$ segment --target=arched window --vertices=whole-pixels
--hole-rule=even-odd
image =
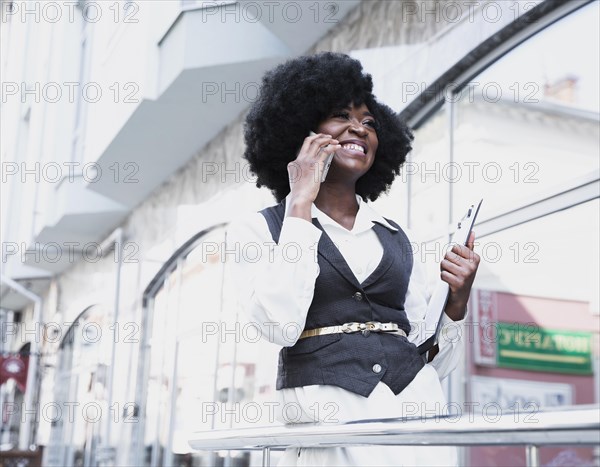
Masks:
[[[103,442],[105,423],[110,412],[109,403],[109,371],[111,358],[112,338],[110,331],[110,315],[104,307],[99,305],[92,305],[84,310],[71,325],[65,333],[58,350],[58,364],[56,369],[54,387],[54,401],[42,407],[40,416],[51,422],[49,449],[44,453],[45,465],[61,465],[66,467],[80,465],[100,465],[95,457],[97,453],[96,447]]]
[[[144,295],[144,321],[142,325],[142,371],[139,376],[138,397],[140,404],[140,423],[135,426],[135,465],[159,466],[164,465],[198,465],[198,461],[210,465],[248,465],[251,452],[226,453],[212,453],[194,452],[188,444],[191,434],[197,431],[272,423],[268,402],[274,399],[278,349],[274,345],[260,339],[255,328],[245,323],[244,317],[238,315],[233,283],[228,273],[228,257],[225,251],[227,225],[219,225],[195,235],[169,259],[151,282]]]

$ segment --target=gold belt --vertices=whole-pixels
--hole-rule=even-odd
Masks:
[[[398,327],[398,324],[390,322],[386,323],[376,322],[367,322],[363,323],[355,322],[350,322],[340,325],[330,326],[307,330],[303,331],[300,336],[299,339],[321,335],[339,333],[348,333],[361,332],[365,335],[367,335],[371,332],[383,332],[400,335],[407,337],[406,333]]]

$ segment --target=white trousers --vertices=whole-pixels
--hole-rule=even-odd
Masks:
[[[446,402],[437,372],[431,365],[426,364],[407,387],[396,396],[387,385],[380,382],[367,398],[335,386],[314,385],[277,391],[279,398],[279,406],[278,420],[285,423],[319,422],[323,424],[340,423],[356,420],[401,417],[430,417],[447,413]],[[278,467],[287,466],[458,466],[457,448],[445,446],[384,446],[372,445],[329,448],[288,448],[278,463]],[[452,423],[441,419],[437,423]]]

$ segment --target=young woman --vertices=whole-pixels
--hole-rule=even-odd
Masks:
[[[230,230],[228,241],[261,247],[261,254],[250,258],[240,257],[235,266],[241,306],[266,339],[281,346],[276,387],[279,398],[279,419],[285,422],[343,422],[362,419],[429,416],[445,413],[445,401],[440,380],[456,367],[464,348],[460,326],[464,325],[466,305],[480,259],[473,251],[473,234],[468,247],[454,246],[441,262],[441,279],[449,284],[451,292],[442,318],[445,329],[450,331],[429,354],[421,357],[414,343],[427,306],[427,283],[424,266],[414,254],[409,236],[395,221],[382,217],[368,203],[387,191],[411,149],[412,133],[390,108],[378,102],[372,94],[372,80],[358,61],[342,54],[324,53],[288,61],[264,75],[259,98],[253,105],[245,122],[246,159],[257,178],[256,185],[270,188],[278,204],[246,217]],[[456,465],[455,448],[364,446],[340,448],[287,449],[279,465]],[[326,179],[321,182],[324,165],[330,154],[334,154]]]

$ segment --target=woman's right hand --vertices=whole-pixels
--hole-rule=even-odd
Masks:
[[[319,191],[321,183],[321,176],[323,172],[325,162],[328,156],[341,148],[338,141],[333,139],[331,135],[319,134],[306,137],[296,159],[287,165],[288,172],[292,197],[294,201],[306,203],[309,205],[315,200]]]

